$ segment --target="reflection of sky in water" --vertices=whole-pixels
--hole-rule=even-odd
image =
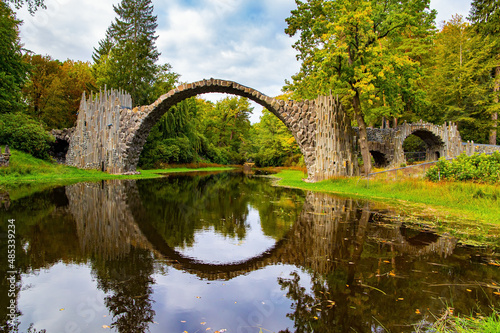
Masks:
[[[215,263],[219,264],[236,262],[251,258],[260,255],[266,250],[273,247],[276,241],[272,237],[266,236],[263,232],[260,222],[259,212],[250,206],[248,206],[249,213],[245,222],[246,228],[246,234],[244,239],[226,237],[215,231],[213,227],[206,229],[196,231],[194,237],[194,243],[192,247],[180,248],[176,248],[181,254],[206,263]]]
[[[298,268],[288,265],[273,265],[227,281],[207,281],[185,272],[170,268],[165,275],[153,274],[155,282],[153,286],[152,305],[156,313],[153,324],[149,327],[151,332],[189,332],[226,329],[232,332],[258,332],[257,325],[273,332],[288,328],[293,329],[293,322],[285,316],[290,310],[291,303],[277,282],[277,276],[286,278]],[[92,277],[90,267],[82,265],[67,265],[60,263],[35,274],[23,275],[22,280],[23,289],[20,294],[19,307],[23,315],[21,319],[21,331],[25,332],[30,322],[36,322],[35,329],[46,329],[48,333],[55,332],[95,332],[104,331],[103,327],[110,326],[113,320],[104,304],[105,294],[97,288],[96,279]],[[307,288],[310,284],[310,278],[301,272],[301,282]]]
[[[97,283],[91,275],[91,268],[83,265],[67,265],[60,263],[36,273],[22,276],[22,289],[19,300],[19,308],[23,314],[21,318],[21,332],[25,332],[30,323],[36,323],[36,329],[47,329],[47,333],[56,332],[96,332],[102,329],[102,325],[110,325],[112,319],[108,314],[108,310],[104,304],[105,294],[97,287]]]

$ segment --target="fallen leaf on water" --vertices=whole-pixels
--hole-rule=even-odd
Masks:
[[[111,327],[107,325],[103,325],[102,328],[106,328],[104,329],[109,328]]]
[[[199,324],[204,325],[206,324],[206,322],[202,322]]]
[[[212,329],[210,327],[205,330],[208,331]]]
[[[201,297],[200,296],[196,296],[196,298],[200,299]]]
[[[60,309],[58,310],[60,311],[64,311],[66,309],[62,308]]]
[[[183,331],[183,333],[188,333],[188,331]]]

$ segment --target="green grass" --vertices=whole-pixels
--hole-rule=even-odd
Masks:
[[[455,333],[500,333],[500,314],[494,310],[490,316],[486,317],[479,316],[477,317],[462,317],[450,315],[450,310],[448,309],[444,315],[440,318],[430,327],[422,330],[417,328],[417,332]]]
[[[24,192],[23,196],[43,189],[55,185],[66,185],[82,181],[96,181],[110,179],[140,179],[161,177],[161,174],[180,172],[209,171],[221,171],[233,169],[228,167],[215,167],[195,169],[189,168],[179,168],[148,170],[140,170],[141,175],[113,175],[103,172],[95,170],[84,170],[73,167],[58,164],[48,161],[38,159],[28,154],[12,149],[9,167],[0,168],[0,190],[9,190],[20,187],[24,187]]]
[[[427,225],[441,232],[448,232],[465,243],[474,244],[490,244],[499,245],[500,231],[500,186],[472,183],[444,182],[436,183],[418,179],[405,179],[396,181],[376,180],[369,181],[357,177],[349,178],[341,178],[314,183],[307,183],[302,179],[307,177],[302,171],[284,170],[275,175],[279,180],[276,185],[313,191],[334,193],[346,196],[363,198],[385,203],[397,208],[405,215],[414,218],[416,223],[421,223],[422,217]]]

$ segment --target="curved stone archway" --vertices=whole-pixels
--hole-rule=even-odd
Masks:
[[[337,98],[330,96],[321,96],[313,101],[284,101],[269,97],[256,90],[239,84],[233,81],[210,79],[182,85],[162,96],[151,105],[132,108],[130,95],[114,90],[102,92],[95,99],[92,95],[88,100],[83,96],[76,125],[67,156],[67,164],[86,169],[98,169],[112,173],[135,173],[140,155],[149,133],[158,120],[173,106],[185,99],[206,93],[226,93],[248,98],[266,108],[280,119],[292,133],[303,154],[309,181],[319,181],[338,176],[352,176],[358,174],[357,156],[354,151],[354,137],[350,120]]]
[[[404,154],[403,144],[407,137],[411,135],[415,135],[421,139],[426,143],[426,160],[429,161],[435,160],[440,157],[451,158],[457,156],[463,151],[461,138],[456,125],[451,123],[447,124],[446,123],[440,126],[428,123],[418,122],[419,123],[409,124],[405,123],[397,128],[397,132],[395,138],[395,160],[396,164],[407,163]]]
[[[315,145],[314,132],[303,129],[309,127],[310,122],[300,122],[306,114],[315,121],[314,103],[309,101],[300,102],[279,100],[269,97],[254,89],[239,84],[233,81],[210,79],[182,85],[162,96],[150,106],[144,106],[125,113],[121,117],[126,128],[132,128],[137,123],[136,130],[125,132],[124,142],[127,148],[124,153],[125,171],[135,171],[141,152],[151,129],[158,121],[171,107],[184,100],[204,93],[225,93],[247,98],[263,106],[280,119],[293,134],[303,153],[307,165],[314,165],[314,157],[311,152]],[[142,115],[140,123],[133,113]]]

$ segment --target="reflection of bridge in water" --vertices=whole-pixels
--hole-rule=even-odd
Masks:
[[[274,264],[288,264],[311,269],[320,274],[325,274],[332,271],[340,265],[355,266],[360,259],[364,244],[368,237],[390,247],[390,251],[413,255],[422,255],[436,252],[443,257],[451,254],[456,244],[455,240],[423,232],[414,231],[405,228],[402,222],[395,222],[389,227],[374,220],[374,216],[367,205],[361,206],[356,200],[336,198],[327,194],[308,192],[299,218],[286,235],[271,248],[256,256],[243,261],[227,264],[208,264],[183,255],[168,245],[151,224],[140,218],[144,211],[135,181],[108,181],[100,183],[81,183],[65,187],[69,202],[69,208],[76,221],[80,245],[84,253],[107,259],[119,258],[128,254],[132,247],[147,249],[169,262],[174,268],[186,271],[208,280],[227,280]]]

